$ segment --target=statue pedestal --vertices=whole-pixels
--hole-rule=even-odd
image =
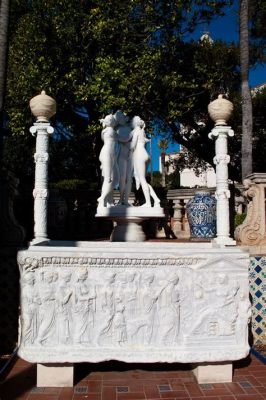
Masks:
[[[233,370],[232,363],[224,362],[226,363],[205,363],[194,366],[192,371],[197,380],[198,384],[220,383],[232,382]]]
[[[74,368],[73,364],[58,364],[37,364],[37,382],[36,387],[73,387],[74,383]]]
[[[21,278],[20,284],[21,302],[19,356],[27,361],[45,365],[44,371],[40,370],[38,385],[47,385],[41,375],[45,376],[47,367],[49,377],[57,387],[62,369],[66,363],[97,362],[112,360],[134,363],[178,362],[196,364],[202,369],[207,363],[217,375],[217,382],[228,378],[228,369],[222,373],[215,371],[216,367],[245,357],[249,354],[248,335],[248,322],[250,313],[248,273],[249,255],[235,247],[213,247],[211,243],[166,243],[80,242],[72,243],[51,241],[47,246],[36,245],[18,252],[18,260]],[[66,369],[66,377],[70,383],[71,369]]]
[[[97,210],[96,217],[100,218],[111,219],[115,224],[113,231],[110,238],[111,242],[141,242],[145,241],[145,235],[142,228],[141,224],[145,219],[152,218],[163,218],[165,217],[163,208],[159,207],[147,207],[139,206],[139,207],[120,205],[109,207],[98,207]]]

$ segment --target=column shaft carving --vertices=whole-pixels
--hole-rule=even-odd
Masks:
[[[230,237],[229,207],[229,202],[230,194],[228,182],[228,164],[230,161],[230,156],[226,153],[228,153],[228,148],[227,144],[228,136],[233,136],[234,134],[233,130],[228,126],[216,126],[209,135],[210,138],[216,139],[215,148],[215,153],[214,162],[216,166],[216,189],[215,196],[217,200],[217,236],[214,240],[214,242],[224,245],[228,244],[231,245],[236,243]]]
[[[35,165],[35,184],[33,192],[34,200],[34,238],[33,243],[41,242],[47,239],[47,218],[48,196],[48,166],[49,156],[48,152],[49,144],[49,135],[53,133],[54,129],[47,123],[39,122],[41,123],[36,123],[30,128],[30,132],[36,137],[36,151],[34,155]]]

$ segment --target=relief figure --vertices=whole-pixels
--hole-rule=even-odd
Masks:
[[[56,275],[52,272],[43,272],[43,280],[40,284],[40,289],[41,303],[39,307],[39,314],[40,322],[37,341],[40,345],[47,344],[53,344],[55,336],[56,328],[55,309],[56,303],[55,288],[54,284],[55,284]]]
[[[212,287],[208,288],[199,283],[196,283],[195,298],[201,305],[201,311],[197,310],[196,322],[192,328],[191,332],[195,334],[220,335],[233,335],[235,332],[235,325],[238,313],[237,310],[236,297],[239,287],[238,283],[230,284],[228,275],[221,273],[217,277]],[[211,303],[213,308],[208,307]]]
[[[104,284],[99,290],[99,299],[102,318],[103,319],[99,328],[98,339],[97,341],[99,345],[111,340],[111,326],[115,311],[115,291],[116,273],[112,272],[107,272],[105,278],[106,280]]]
[[[87,282],[88,274],[87,270],[80,268],[78,274],[77,281],[75,285],[74,319],[74,342],[77,344],[87,343],[91,343],[93,337],[92,333],[94,326],[94,320],[96,309],[96,305],[95,301],[96,297],[96,293],[95,288],[90,286]]]
[[[72,306],[73,294],[73,285],[69,282],[71,282],[72,273],[67,271],[62,273],[60,283],[57,292],[57,313],[58,331],[59,341],[63,344],[67,344],[71,340],[72,322],[72,310],[73,304]]]
[[[24,346],[28,343],[33,344],[37,336],[38,318],[38,311],[41,301],[35,287],[35,274],[30,272],[23,275],[23,283],[22,298],[23,314],[22,312],[23,317],[22,322],[23,330]]]
[[[139,309],[141,312],[140,316],[133,321],[132,322],[131,336],[131,340],[136,343],[140,343],[151,344],[154,340],[156,336],[156,331],[158,326],[157,313],[157,302],[161,292],[161,289],[156,288],[153,286],[154,280],[154,274],[149,274],[143,277],[143,285],[139,292],[139,302],[140,300]]]
[[[180,315],[180,298],[178,286],[179,278],[176,274],[169,279],[161,293],[158,302],[158,311],[159,327],[160,341],[165,345],[170,345],[176,342],[179,333]]]

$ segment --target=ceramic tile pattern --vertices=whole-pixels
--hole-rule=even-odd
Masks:
[[[259,344],[261,343],[266,344],[266,256],[258,256],[254,257],[251,257],[249,274],[250,282],[250,292],[252,299],[252,331],[254,344]]]
[[[253,356],[234,363],[234,372],[233,383],[209,384],[200,385],[196,383],[194,376],[187,365],[177,364],[127,364],[116,362],[93,364],[76,364],[75,388],[36,388],[36,365],[18,359],[9,372],[0,388],[0,400],[7,400],[163,400],[253,400],[259,400],[266,399],[266,366]]]

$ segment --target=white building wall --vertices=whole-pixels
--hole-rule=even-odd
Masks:
[[[190,169],[187,168],[180,172],[180,186],[193,188],[194,187],[198,186],[199,187],[215,187],[216,185],[216,175],[214,169],[210,167],[205,171],[204,171],[198,176],[197,177],[193,169]]]
[[[197,177],[193,169],[186,168],[180,172],[180,186],[192,188],[197,186],[198,187],[216,187],[216,176],[214,168],[209,166],[206,171],[202,171],[202,173]],[[175,171],[174,165],[171,162],[178,158],[180,153],[172,153],[168,154],[165,154],[165,164],[169,163],[166,169],[167,176]],[[162,172],[161,163],[161,155],[159,158],[159,171]]]

